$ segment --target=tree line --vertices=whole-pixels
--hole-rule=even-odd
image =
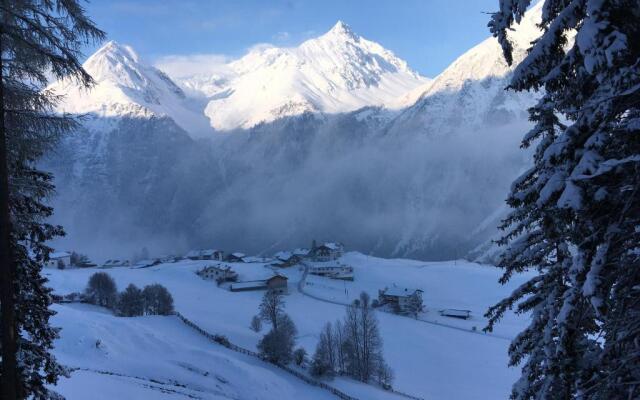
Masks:
[[[169,291],[163,286],[159,284],[146,285],[142,290],[133,284],[129,284],[123,292],[119,293],[115,282],[111,276],[104,272],[97,272],[90,276],[83,298],[89,303],[108,308],[112,310],[118,315],[126,317],[130,317],[146,315],[170,315],[174,313],[173,298]]]

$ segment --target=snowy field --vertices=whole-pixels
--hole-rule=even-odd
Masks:
[[[486,308],[507,294],[525,278],[519,276],[504,288],[497,283],[501,271],[496,268],[462,261],[436,262],[381,259],[348,252],[340,262],[354,266],[355,279],[352,283],[308,275],[302,293],[297,289],[304,272],[300,266],[279,270],[289,277],[289,294],[286,298],[286,308],[299,330],[298,343],[312,355],[321,327],[327,322],[343,318],[346,303],[366,291],[375,299],[378,289],[394,285],[422,289],[426,311],[416,319],[380,312],[378,316],[385,357],[395,373],[394,388],[427,399],[505,399],[519,371],[507,367],[507,349],[509,341],[526,322],[523,317],[507,316],[494,334],[481,333]],[[57,316],[53,320],[54,325],[62,327],[61,339],[56,342],[56,356],[66,365],[94,371],[78,370],[59,384],[59,390],[70,399],[82,399],[99,391],[106,398],[168,398],[301,399],[334,398],[331,394],[312,387],[267,364],[212,344],[184,325],[175,317],[155,317],[117,318],[96,307],[76,305],[56,305]],[[113,276],[120,291],[130,283],[140,286],[153,283],[164,284],[173,294],[176,310],[210,332],[224,334],[235,344],[254,350],[263,332],[255,333],[249,329],[250,318],[256,314],[263,292],[231,292],[197,276],[194,272],[211,261],[182,261],[142,269],[118,268],[104,270]],[[57,295],[82,290],[95,269],[71,270],[46,269],[46,274]],[[332,385],[360,399],[394,399],[398,397],[382,390],[343,378],[332,381]],[[231,264],[243,280],[261,279],[273,273],[269,267],[259,263]],[[473,317],[466,321],[443,317],[438,314],[440,308],[470,309]],[[94,370],[114,372],[121,375],[104,375]]]

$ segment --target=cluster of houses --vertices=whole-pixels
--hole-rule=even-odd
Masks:
[[[49,259],[44,263],[44,267],[51,268],[65,269],[72,268],[85,268],[98,266],[91,262],[86,256],[78,254],[74,252],[63,251],[61,252],[53,252],[49,254]]]

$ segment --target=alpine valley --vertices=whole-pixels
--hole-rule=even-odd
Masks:
[[[339,22],[325,34],[292,48],[260,47],[226,65],[222,74],[173,77],[142,60],[131,47],[109,41],[83,63],[97,84],[91,91],[80,90],[73,81],[52,82],[50,88],[66,96],[58,111],[82,115],[81,129],[65,139],[44,164],[56,175],[55,219],[66,227],[70,241],[99,258],[114,249],[131,254],[144,246],[177,252],[211,245],[258,254],[310,244],[312,238],[343,241],[351,248],[381,256],[399,256],[432,260],[459,258],[491,238],[504,211],[504,200],[509,184],[528,162],[518,145],[526,121],[526,110],[538,97],[532,93],[517,94],[504,89],[512,71],[504,61],[497,41],[490,37],[463,54],[436,78],[422,77],[389,50],[356,34],[346,23]],[[511,35],[517,63],[539,32],[535,25],[541,10],[536,5]],[[474,258],[486,255],[476,249]]]

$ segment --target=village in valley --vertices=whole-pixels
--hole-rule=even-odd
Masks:
[[[304,294],[306,286],[323,285],[323,279],[312,281],[307,278],[311,276],[332,280],[353,282],[356,278],[354,268],[342,260],[345,250],[344,244],[337,242],[323,242],[318,245],[314,239],[310,247],[277,252],[270,257],[260,256],[250,256],[240,252],[230,252],[214,249],[189,250],[184,256],[168,255],[149,257],[146,249],[142,250],[136,260],[116,259],[109,259],[98,265],[90,261],[88,257],[74,252],[53,252],[44,266],[59,269],[87,268],[108,269],[122,267],[136,269],[147,268],[163,264],[172,264],[184,261],[208,262],[195,272],[201,279],[213,282],[219,287],[232,292],[255,291],[275,291],[282,294],[288,294],[290,285],[289,278],[292,271],[299,272],[298,288]],[[416,318],[427,309],[423,301],[423,289],[398,286],[395,282],[388,282],[374,293],[373,307],[385,312],[390,312]],[[439,315],[452,318],[467,319],[471,318],[471,310],[449,308],[436,309]],[[241,274],[237,271],[239,266],[248,266],[252,269],[250,273]],[[345,283],[345,294],[348,300],[348,290]]]
[[[153,317],[164,318],[161,331],[154,331],[153,337],[175,347],[173,339],[161,332],[172,332],[184,323],[210,340],[229,348],[255,355],[260,360],[272,360],[264,348],[271,331],[260,325],[273,324],[261,316],[264,302],[276,297],[281,318],[291,323],[289,361],[275,363],[300,379],[324,385],[354,398],[369,399],[402,398],[397,393],[433,393],[435,398],[470,397],[492,370],[510,376],[512,370],[502,369],[505,346],[522,325],[518,318],[510,314],[494,332],[483,332],[486,321],[483,315],[486,307],[514,288],[496,286],[500,271],[494,267],[461,260],[432,262],[404,259],[386,259],[353,251],[336,241],[311,242],[309,247],[278,251],[273,254],[248,255],[235,250],[227,251],[211,248],[189,250],[180,255],[152,255],[144,248],[130,258],[116,257],[97,263],[78,251],[53,252],[42,271],[52,288],[55,309],[62,319],[80,312],[87,326],[75,328],[62,339],[74,344],[60,345],[58,355],[72,365],[104,365],[104,369],[114,369],[116,365],[128,365],[129,350],[116,356],[113,350],[138,336],[139,325],[161,323]],[[340,336],[349,315],[370,312],[376,317],[382,364],[374,368],[378,375],[362,386],[363,379],[337,365],[327,369],[317,368],[317,354],[324,340],[331,342]],[[415,363],[426,358],[444,356],[455,361],[431,370],[426,380]],[[446,385],[446,377],[458,372],[474,375],[467,388]],[[94,294],[96,274],[110,286],[111,294],[99,302]],[[115,324],[127,332],[125,337],[112,337],[103,330]],[[507,389],[499,385],[489,387],[483,393],[487,399]],[[96,358],[86,362],[83,356],[87,351],[96,352]],[[162,363],[170,371],[174,361],[163,359],[152,364]],[[135,351],[142,352],[149,342],[145,338]],[[87,347],[75,356],[77,344]],[[125,307],[119,303],[125,298],[130,299]],[[105,320],[105,307],[112,316]],[[509,382],[504,375],[500,381]]]

